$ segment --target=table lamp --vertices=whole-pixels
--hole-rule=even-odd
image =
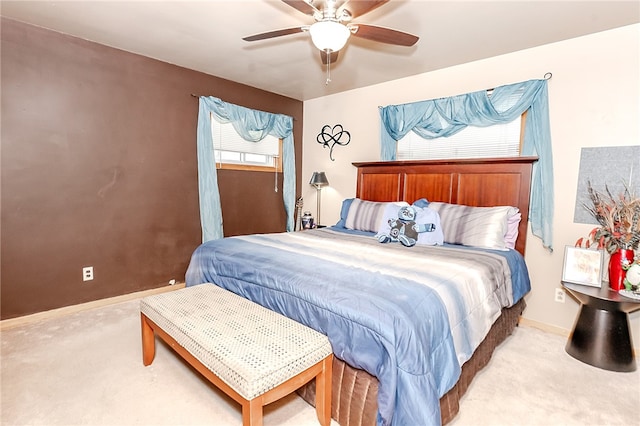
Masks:
[[[322,187],[330,185],[326,177],[325,172],[314,172],[309,183],[311,185],[315,187],[317,191],[317,218],[316,225],[320,225],[321,197],[321,191]]]

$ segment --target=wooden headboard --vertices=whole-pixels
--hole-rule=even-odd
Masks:
[[[373,201],[404,201],[411,203],[422,198],[433,201],[483,207],[496,206],[513,206],[519,208],[522,216],[515,248],[524,256],[527,233],[532,166],[538,157],[516,157],[512,158],[496,158],[453,160],[400,161],[378,162],[357,162],[352,164],[358,168],[357,183],[357,198]]]

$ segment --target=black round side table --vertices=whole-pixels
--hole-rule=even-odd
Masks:
[[[565,349],[568,354],[581,361],[596,367],[608,370],[622,372],[636,371],[636,363],[633,355],[628,314],[640,308],[640,301],[625,297],[607,287],[609,283],[603,282],[601,288],[562,282],[563,287],[581,302],[580,310],[570,337]]]

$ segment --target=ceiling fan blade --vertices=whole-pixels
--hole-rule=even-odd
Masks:
[[[303,29],[300,27],[294,27],[296,28],[291,28],[267,32],[245,37],[242,39],[245,41],[255,41],[267,39],[281,36],[293,34],[303,32]]]
[[[370,40],[390,44],[404,46],[412,46],[420,39],[417,36],[399,31],[391,29],[369,25],[359,24],[355,24],[351,27],[357,27],[357,30],[353,34],[354,36]]]
[[[340,16],[342,9],[346,9],[349,11],[352,18],[355,18],[365,14],[383,5],[390,0],[363,0],[351,1],[351,2],[347,0],[340,8],[337,15]]]
[[[326,51],[320,51],[321,60],[323,65],[327,65],[327,63],[333,63],[337,61],[338,55],[339,52],[332,52],[328,55]]]
[[[281,0],[286,4],[290,6],[307,15],[311,15],[312,16],[319,11],[314,6],[307,2],[303,0]]]

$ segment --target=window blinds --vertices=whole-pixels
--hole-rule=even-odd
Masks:
[[[447,138],[424,139],[413,132],[410,132],[398,142],[397,160],[420,159],[480,158],[518,156],[520,152],[520,130],[521,118],[519,117],[515,120],[506,124],[499,124],[487,127],[482,127],[469,126],[454,135]]]
[[[276,157],[279,155],[279,140],[277,137],[270,135],[258,142],[251,142],[244,139],[238,134],[231,123],[220,123],[213,119],[211,119],[214,149],[217,151],[229,151],[243,153],[258,154]]]

